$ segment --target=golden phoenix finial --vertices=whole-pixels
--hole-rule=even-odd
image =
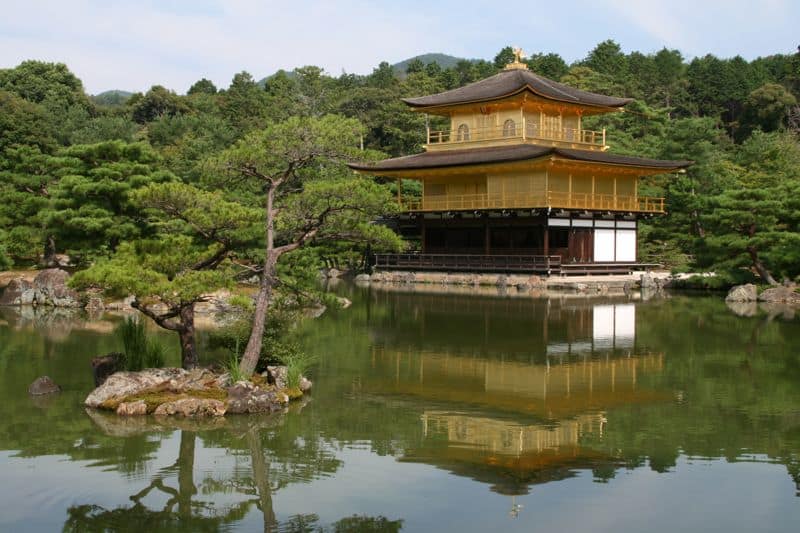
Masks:
[[[512,49],[514,56],[514,60],[506,65],[505,68],[506,70],[517,69],[528,69],[527,64],[523,62],[523,59],[527,57],[523,50],[519,47],[515,47]]]

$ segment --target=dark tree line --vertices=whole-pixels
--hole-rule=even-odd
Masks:
[[[260,82],[247,72],[236,74],[227,88],[219,88],[203,77],[182,95],[160,85],[134,95],[118,92],[94,97],[87,95],[80,80],[64,65],[30,61],[0,71],[0,267],[28,266],[65,252],[86,263],[113,253],[122,242],[151,235],[154,223],[130,204],[128,193],[152,183],[176,180],[205,189],[221,186],[207,179],[209,161],[252,134],[293,118],[317,118],[338,114],[361,122],[356,147],[395,156],[418,152],[424,140],[425,117],[407,111],[400,98],[452,89],[497,73],[514,55],[507,46],[490,61],[461,61],[449,68],[414,60],[400,73],[384,61],[368,75],[329,75],[317,66],[303,66],[290,72],[280,71]],[[587,127],[607,127],[612,151],[664,158],[689,158],[698,162],[684,175],[649,178],[641,193],[667,197],[668,216],[654,220],[643,232],[641,248],[647,259],[680,268],[713,268],[736,277],[754,276],[765,280],[800,275],[793,249],[799,220],[790,199],[797,188],[800,120],[800,53],[771,55],[748,61],[740,57],[720,58],[710,55],[687,59],[678,51],[665,48],[655,53],[623,52],[615,41],[601,42],[583,58],[571,64],[555,53],[533,53],[526,61],[534,72],[587,90],[637,99],[626,112],[587,120]],[[768,213],[745,224],[730,224],[741,212],[754,213]],[[406,194],[416,193],[410,182]]]

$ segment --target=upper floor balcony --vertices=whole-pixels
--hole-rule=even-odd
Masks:
[[[585,193],[558,191],[548,191],[540,193],[488,193],[456,195],[439,195],[413,199],[402,198],[400,201],[402,210],[412,212],[495,210],[532,209],[541,208],[599,210],[604,211],[621,211],[643,213],[665,213],[665,198],[634,195],[622,195],[595,193]]]
[[[429,149],[445,148],[490,146],[522,142],[567,148],[595,150],[603,151],[607,149],[605,128],[599,131],[568,127],[555,128],[541,125],[537,122],[528,122],[523,118],[521,123],[509,120],[503,125],[477,128],[471,128],[464,123],[454,130],[427,130],[427,145]]]

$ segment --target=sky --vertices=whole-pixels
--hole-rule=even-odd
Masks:
[[[10,68],[29,58],[64,63],[83,80],[87,92],[94,94],[111,89],[142,91],[157,83],[183,94],[198,78],[210,78],[218,87],[227,87],[235,73],[246,70],[259,79],[278,70],[317,64],[334,76],[343,72],[367,74],[383,60],[394,63],[422,53],[440,52],[461,57],[491,59],[506,45],[519,46],[529,53],[558,52],[569,62],[583,58],[598,43],[611,37],[627,51],[650,53],[665,47],[678,49],[688,58],[712,53],[722,58],[740,55],[748,59],[778,53],[793,53],[800,44],[800,0],[581,0],[559,1],[377,0],[278,0],[0,0],[0,68]]]

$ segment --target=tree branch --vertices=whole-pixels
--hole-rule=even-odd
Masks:
[[[187,269],[196,271],[216,268],[227,256],[230,251],[230,247],[223,243],[223,246],[213,255],[205,259],[200,261]]]
[[[140,303],[136,297],[131,303],[131,307],[132,307],[138,310],[158,324],[162,328],[172,331],[182,331],[184,327],[181,323],[170,322],[170,320],[175,318],[180,315],[180,306],[177,310],[173,307],[166,313],[162,314],[158,314],[148,308],[146,304]]]

